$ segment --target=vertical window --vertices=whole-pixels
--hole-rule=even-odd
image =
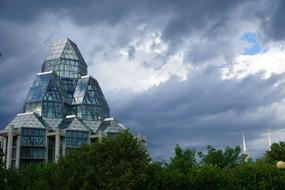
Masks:
[[[90,132],[86,131],[80,131],[68,130],[66,134],[66,144],[67,148],[78,148],[82,146],[82,145],[87,143],[88,141],[88,133]]]

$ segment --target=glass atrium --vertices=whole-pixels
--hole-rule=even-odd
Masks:
[[[113,137],[121,131],[126,129],[123,125],[113,118],[110,118],[110,110],[107,102],[97,80],[91,76],[87,75],[87,65],[76,44],[67,38],[53,42],[52,46],[42,66],[41,72],[36,75],[34,82],[28,92],[23,108],[23,113],[19,113],[8,125],[5,129],[0,130],[0,141],[5,157],[6,167],[19,167],[27,164],[31,162],[56,162],[59,158],[68,154],[69,150],[73,148],[78,148],[85,144],[91,143],[105,136],[109,136]]]

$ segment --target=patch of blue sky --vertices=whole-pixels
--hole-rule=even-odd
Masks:
[[[262,45],[261,44],[259,40],[258,39],[256,34],[251,32],[246,32],[241,38],[241,40],[247,41],[250,45],[249,47],[245,48],[242,54],[245,55],[254,55],[259,53],[263,51]]]

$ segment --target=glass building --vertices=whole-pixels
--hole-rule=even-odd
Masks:
[[[59,158],[68,154],[69,150],[74,148],[78,148],[85,144],[91,143],[105,136],[109,136],[113,137],[121,131],[126,129],[122,124],[110,116],[110,110],[106,100],[97,80],[91,76],[87,75],[87,65],[76,44],[68,39],[54,41],[51,48],[42,66],[41,72],[36,75],[34,82],[28,92],[23,108],[23,113],[19,113],[3,130],[0,130],[0,149],[5,153],[6,167],[17,167],[25,165],[31,162],[56,162]]]

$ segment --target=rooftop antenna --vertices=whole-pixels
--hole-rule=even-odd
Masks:
[[[269,151],[271,151],[271,145],[272,145],[270,133],[270,129],[267,129],[268,135],[268,141],[269,147]]]
[[[249,154],[248,156],[247,148],[245,140],[245,134],[246,133],[242,132],[242,136],[243,146],[243,154],[245,157],[245,162],[249,161],[248,160]]]

